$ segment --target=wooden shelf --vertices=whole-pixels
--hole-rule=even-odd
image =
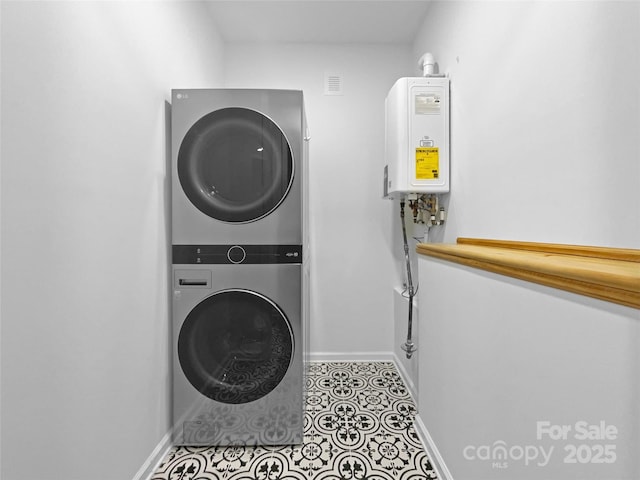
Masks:
[[[421,254],[568,291],[640,309],[640,250],[527,242],[464,238],[458,238],[457,244],[419,244],[416,251]]]

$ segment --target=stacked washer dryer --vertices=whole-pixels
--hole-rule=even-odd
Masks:
[[[191,89],[172,91],[172,167],[173,384],[174,444],[179,445],[277,445],[301,443],[303,424],[303,378],[305,358],[306,264],[307,249],[306,180],[307,134],[302,92],[289,90]]]

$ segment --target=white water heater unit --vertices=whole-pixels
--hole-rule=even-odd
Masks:
[[[386,123],[384,185],[384,197],[395,198],[411,193],[424,194],[447,193],[449,189],[449,79],[442,77],[406,77],[399,79],[393,86],[386,97]]]

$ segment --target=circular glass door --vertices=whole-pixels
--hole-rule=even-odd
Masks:
[[[204,395],[219,402],[230,404],[248,403],[264,397],[282,381],[290,365],[293,354],[293,335],[287,318],[274,302],[259,294],[248,290],[226,290],[208,297],[194,308],[185,319],[178,338],[178,356],[183,372],[191,384]]]
[[[189,129],[179,148],[177,166],[180,183],[187,197],[201,211],[212,218],[231,223],[244,223],[257,220],[267,215],[277,208],[287,195],[293,179],[294,165],[291,149],[284,134],[274,122],[256,111],[244,108],[224,108],[203,116]]]

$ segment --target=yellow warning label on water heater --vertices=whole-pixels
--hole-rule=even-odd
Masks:
[[[415,158],[416,164],[416,180],[424,180],[439,179],[439,147],[422,147],[420,148],[416,148]]]

